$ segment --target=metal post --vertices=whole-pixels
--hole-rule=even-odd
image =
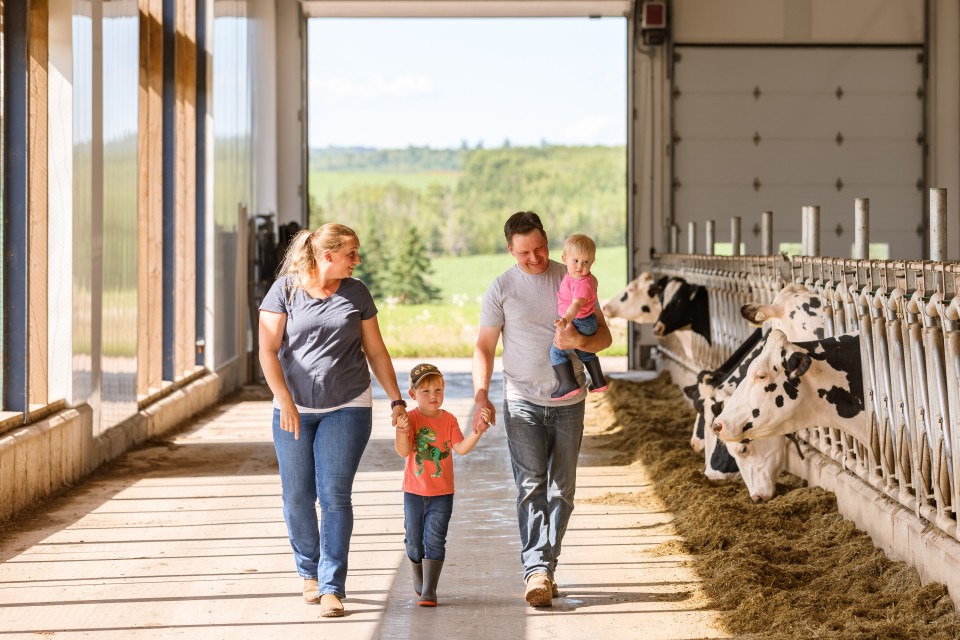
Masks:
[[[675,224],[671,224],[669,228],[669,252],[674,254],[678,252],[678,243],[679,227]]]
[[[761,218],[761,255],[773,255],[773,214],[770,210],[762,213]]]
[[[696,241],[697,227],[697,222],[688,222],[688,253],[693,254],[697,253]]]
[[[865,260],[869,258],[869,198],[855,198],[855,237],[853,257],[855,259]]]
[[[808,227],[809,235],[809,256],[820,256],[820,208],[817,204],[809,207]]]
[[[937,262],[945,262],[947,258],[947,190],[943,188],[930,188],[929,193],[930,227],[930,235],[929,260]]]
[[[705,255],[715,255],[715,220],[708,220],[706,223],[706,238]]]
[[[805,205],[802,206],[801,225],[801,255],[809,255],[809,206]]]
[[[733,216],[731,219],[731,239],[732,251],[731,255],[736,256],[741,255],[740,251],[741,239],[741,217],[737,216]]]

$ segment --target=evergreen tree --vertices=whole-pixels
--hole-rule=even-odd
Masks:
[[[388,255],[385,255],[385,249],[379,233],[371,229],[360,248],[362,262],[354,269],[353,276],[365,283],[375,301],[381,301],[387,294],[385,287],[389,278],[384,272],[385,268],[391,261]]]
[[[438,300],[440,295],[439,290],[430,283],[429,278],[432,271],[429,257],[420,234],[412,225],[402,236],[402,240],[396,248],[390,261],[388,295],[397,297],[401,304],[422,304]]]

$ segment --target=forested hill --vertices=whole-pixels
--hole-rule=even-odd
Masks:
[[[626,156],[624,147],[543,145],[536,147],[433,149],[422,147],[387,150],[352,148],[311,149],[310,180],[311,226],[334,219],[366,232],[367,245],[402,242],[409,228],[417,229],[430,255],[464,255],[493,253],[503,248],[502,224],[516,210],[534,210],[541,215],[553,246],[559,246],[569,233],[580,232],[591,234],[599,246],[618,246],[624,244],[626,220]]]

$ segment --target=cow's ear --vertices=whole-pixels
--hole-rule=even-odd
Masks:
[[[768,315],[767,311],[769,307],[765,305],[761,305],[752,303],[741,306],[741,315],[749,322],[754,325],[759,326],[767,319]]]
[[[794,379],[804,374],[809,367],[812,361],[809,355],[800,351],[792,352],[789,357],[784,360],[783,365],[788,378]]]
[[[698,393],[699,384],[693,384],[683,388],[683,392],[685,396],[692,400],[695,400]]]

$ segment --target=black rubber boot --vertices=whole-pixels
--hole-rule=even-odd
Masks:
[[[584,365],[591,378],[591,383],[588,387],[588,390],[592,393],[598,393],[607,390],[608,384],[603,375],[599,358],[584,363]]]
[[[559,383],[558,389],[551,394],[551,400],[561,400],[576,394],[580,391],[580,387],[575,376],[572,362],[568,360],[567,362],[557,365],[552,365]]]
[[[414,590],[417,596],[421,596],[423,581],[423,567],[421,563],[416,563],[410,560],[410,564],[412,569],[413,582]]]
[[[437,586],[444,562],[441,560],[434,560],[424,559],[422,563],[423,575],[423,583],[422,592],[418,603],[420,606],[433,607],[437,606],[437,597],[436,592]]]

